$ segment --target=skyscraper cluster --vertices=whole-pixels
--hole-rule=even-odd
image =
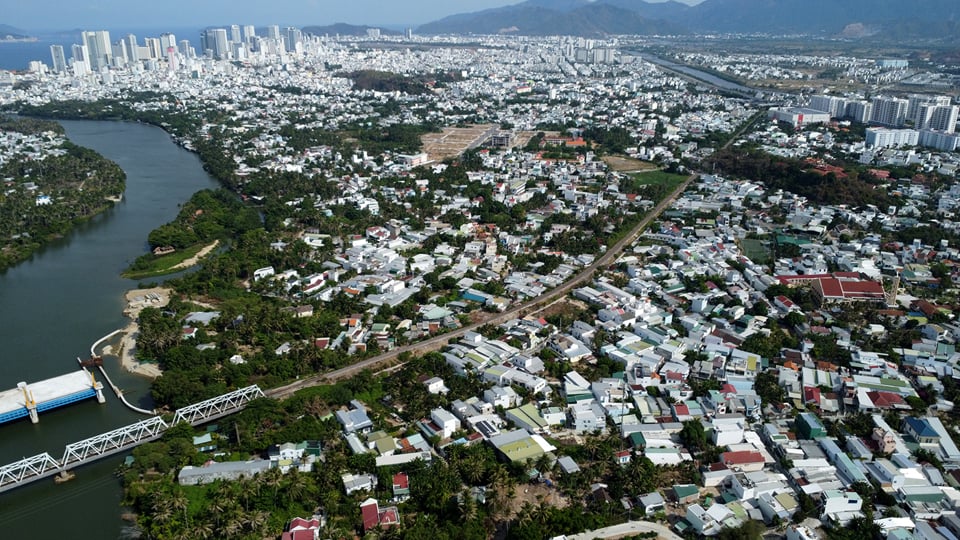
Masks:
[[[197,66],[195,59],[246,61],[258,56],[262,58],[302,53],[306,44],[302,31],[294,26],[281,29],[278,25],[267,26],[260,37],[253,25],[232,25],[227,28],[209,28],[201,32],[198,52],[187,39],[178,40],[174,33],[164,33],[157,37],[145,37],[141,44],[135,35],[129,34],[116,41],[112,41],[109,31],[82,31],[80,42],[70,47],[69,56],[62,45],[50,45],[52,72],[82,76],[107,70],[128,68],[154,70],[163,68],[175,73],[182,68],[193,69]]]

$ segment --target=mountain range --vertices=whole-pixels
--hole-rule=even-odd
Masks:
[[[25,39],[30,37],[29,33],[25,31],[15,27],[4,24],[0,24],[0,40],[7,39]]]
[[[955,0],[706,0],[694,7],[675,1],[652,3],[641,0],[528,0],[517,4],[471,13],[453,15],[421,26],[416,31],[421,34],[462,33],[513,33],[527,35],[563,35],[598,36],[619,34],[742,33],[838,35],[853,28],[871,29],[865,34],[896,39],[917,37],[939,40],[960,38],[960,3]]]

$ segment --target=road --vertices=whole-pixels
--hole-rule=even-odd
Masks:
[[[460,328],[454,331],[439,335],[417,343],[407,345],[339,369],[299,380],[284,386],[278,387],[264,392],[269,397],[282,399],[291,395],[300,389],[334,382],[352,377],[365,369],[384,368],[404,353],[420,355],[442,349],[451,339],[456,340],[463,336],[466,332],[473,331],[486,324],[500,324],[509,320],[535,314],[593,278],[595,272],[608,266],[667,208],[680,196],[695,179],[699,177],[699,173],[693,173],[672,192],[658,204],[635,226],[620,240],[608,248],[605,253],[571,279],[536,299],[529,300],[504,312]],[[728,141],[721,149],[726,148],[763,115],[758,113],[732,133]]]
[[[629,522],[617,525],[607,527],[593,531],[567,536],[566,540],[585,540],[615,538],[653,532],[657,534],[657,539],[678,540],[682,540],[682,537],[674,533],[664,526],[660,524],[642,521],[629,521]]]

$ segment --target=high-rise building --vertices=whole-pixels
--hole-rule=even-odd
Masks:
[[[887,147],[916,146],[919,141],[919,134],[918,130],[908,129],[867,128],[866,132],[865,141],[867,146],[878,148]]]
[[[891,98],[879,96],[873,99],[872,103],[873,107],[872,115],[870,121],[873,123],[893,127],[898,127],[903,125],[905,120],[908,107],[908,100],[897,98]]]
[[[864,123],[868,123],[872,116],[873,104],[865,101],[851,101],[846,104],[845,116],[852,119],[857,122]]]
[[[286,52],[297,52],[298,48],[302,41],[302,33],[300,29],[295,27],[288,27],[285,29],[286,45]]]
[[[918,113],[921,106],[926,105],[931,105],[936,106],[941,105],[945,106],[950,105],[950,100],[949,96],[934,96],[918,94],[913,94],[908,97],[907,119],[915,122],[915,125],[920,126],[916,119]]]
[[[266,37],[271,39],[280,40],[281,36],[280,29],[278,25],[270,25],[266,27],[267,33]]]
[[[129,34],[124,38],[127,42],[127,53],[131,62],[138,62],[140,58],[139,52],[140,48],[138,45],[136,36],[133,34]]]
[[[170,46],[166,48],[166,57],[167,61],[168,71],[173,72],[178,71],[179,67],[179,63],[177,54],[177,50],[174,46]]]
[[[241,43],[242,41],[241,33],[241,29],[239,25],[231,25],[230,30],[230,41],[234,43]]]
[[[180,41],[178,47],[181,54],[185,58],[195,58],[195,51],[191,46],[189,40],[185,39]]]
[[[75,76],[80,77],[86,75],[90,72],[90,67],[87,59],[88,55],[87,50],[85,45],[80,45],[76,44],[72,46],[72,63],[74,74]]]
[[[256,36],[255,27],[252,25],[245,25],[243,28],[243,40],[249,44]]]
[[[960,115],[960,107],[953,105],[940,105],[932,108],[932,111],[930,111],[929,120],[923,128],[932,130],[941,131],[947,133],[951,133],[955,132],[958,119]]]
[[[165,52],[169,47],[177,48],[177,42],[175,34],[171,33],[162,33],[160,36],[160,42],[161,50]]]
[[[955,151],[960,145],[960,135],[938,131],[925,130],[920,132],[919,137],[919,143],[921,146],[932,147],[940,151],[951,152]]]
[[[121,68],[128,63],[129,59],[128,53],[126,45],[126,40],[122,39],[114,43],[112,47],[113,63]]]
[[[67,65],[64,50],[62,45],[55,45],[50,45],[53,71],[57,73],[65,73],[67,70]]]
[[[230,50],[227,30],[223,28],[214,28],[206,30],[205,49],[210,50],[213,58],[220,60],[230,59]]]
[[[112,60],[112,48],[108,31],[85,31],[82,33],[83,43],[87,49],[88,60],[91,70],[98,71],[109,66]]]
[[[147,58],[155,60],[163,58],[163,49],[158,38],[151,38],[147,37],[149,38],[145,38],[145,46],[147,54],[146,53]]]
[[[834,118],[839,118],[846,115],[846,111],[847,101],[842,98],[834,96],[829,96],[821,95],[821,96],[811,96],[808,107],[812,109],[829,113]]]

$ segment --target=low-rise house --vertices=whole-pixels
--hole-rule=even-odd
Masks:
[[[381,508],[377,500],[370,498],[359,504],[360,506],[364,533],[369,532],[377,528],[385,528],[395,526],[400,524],[400,519],[399,512],[396,506],[393,506]]]
[[[350,402],[350,407],[347,411],[342,410],[336,411],[335,415],[338,421],[342,425],[344,433],[369,433],[373,427],[373,423],[367,414],[366,409],[359,401],[354,400]]]
[[[202,485],[212,483],[216,481],[231,481],[243,478],[251,478],[271,468],[271,462],[264,460],[254,460],[256,461],[232,462],[210,462],[201,467],[185,466],[178,474],[178,482],[182,485]]]
[[[405,500],[410,497],[409,477],[404,471],[393,475],[393,482],[392,491],[394,496],[394,500],[400,501]]]
[[[376,475],[364,474],[355,475],[351,473],[346,473],[340,476],[347,496],[359,491],[373,491],[376,487],[378,483]]]

